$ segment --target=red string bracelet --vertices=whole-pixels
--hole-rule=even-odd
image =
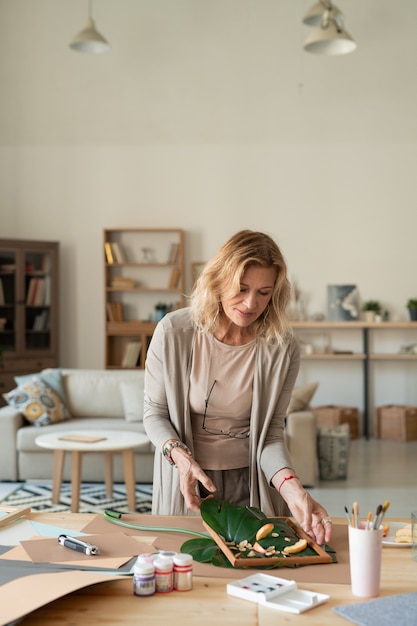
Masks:
[[[296,478],[294,479],[299,479],[299,477],[295,475],[290,475],[286,477],[285,477],[280,484],[278,488],[278,492],[280,495],[280,491],[284,483],[287,481]]]

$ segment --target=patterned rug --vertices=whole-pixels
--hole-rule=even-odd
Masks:
[[[59,504],[52,504],[52,485],[50,481],[36,483],[25,482],[5,498],[1,503],[16,506],[30,506],[33,511],[56,512],[70,511],[71,503],[71,483],[62,483]],[[100,513],[106,508],[112,508],[124,512],[128,512],[125,484],[117,484],[113,485],[113,498],[107,498],[104,483],[82,483],[80,493],[80,504],[79,511],[83,513]],[[150,513],[152,504],[152,484],[136,484],[136,513]]]

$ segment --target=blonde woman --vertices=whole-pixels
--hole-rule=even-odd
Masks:
[[[206,265],[193,290],[189,307],[167,314],[157,326],[148,350],[145,375],[144,427],[156,448],[154,471],[153,514],[181,515],[198,512],[202,499],[213,496],[233,504],[257,506],[268,516],[292,515],[305,531],[320,544],[330,540],[332,527],[326,510],[305,491],[298,478],[284,441],[285,416],[299,368],[299,348],[290,331],[286,310],[291,295],[285,260],[279,248],[268,234],[244,230],[232,236]]]

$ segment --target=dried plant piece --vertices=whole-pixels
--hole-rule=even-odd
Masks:
[[[258,541],[267,537],[272,532],[274,528],[274,524],[270,523],[266,523],[268,524],[265,524],[257,531],[256,536],[256,540]]]
[[[287,554],[294,554],[302,551],[307,548],[307,541],[304,539],[300,539],[300,540],[295,543],[295,544],[288,546],[284,548],[283,552]]]

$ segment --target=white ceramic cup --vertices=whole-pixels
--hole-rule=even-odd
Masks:
[[[355,528],[349,525],[349,551],[351,582],[352,593],[357,596],[364,597],[374,597],[379,595],[380,591],[380,583],[382,552],[382,529],[374,530],[366,530],[362,528]]]

